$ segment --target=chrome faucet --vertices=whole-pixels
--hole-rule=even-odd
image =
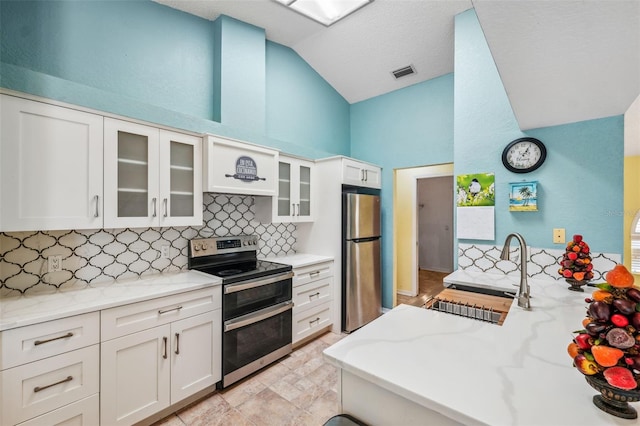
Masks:
[[[509,246],[512,238],[514,237],[518,240],[520,247],[520,274],[521,272],[519,289],[517,294],[518,306],[526,309],[530,309],[530,289],[527,280],[527,252],[526,243],[523,237],[518,233],[511,233],[506,238],[500,257],[503,260],[509,260]]]

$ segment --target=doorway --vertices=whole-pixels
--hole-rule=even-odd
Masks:
[[[453,163],[394,170],[394,306],[401,302],[421,306],[424,302],[442,289],[442,278],[453,270]],[[427,287],[425,291],[421,290],[421,282]]]

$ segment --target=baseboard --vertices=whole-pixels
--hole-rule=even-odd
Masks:
[[[397,290],[397,294],[403,295],[404,296],[413,297],[417,296],[417,294],[410,292],[412,291],[402,290]]]
[[[450,271],[444,268],[419,268],[419,270],[425,271],[429,271],[445,273],[450,273],[454,271]]]

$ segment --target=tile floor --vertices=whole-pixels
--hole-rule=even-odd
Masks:
[[[243,426],[290,425],[319,426],[338,413],[337,383],[338,377],[336,368],[325,362],[322,357],[322,351],[332,344],[340,340],[343,336],[329,332],[296,349],[288,356],[234,385],[211,395],[158,422],[153,426],[191,426],[200,425]]]

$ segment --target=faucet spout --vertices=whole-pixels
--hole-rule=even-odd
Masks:
[[[520,249],[520,283],[517,296],[518,306],[526,309],[530,309],[530,289],[527,280],[527,249],[526,242],[520,233],[511,233],[506,237],[500,257],[503,260],[509,260],[509,247],[511,240],[515,237],[518,241]]]

